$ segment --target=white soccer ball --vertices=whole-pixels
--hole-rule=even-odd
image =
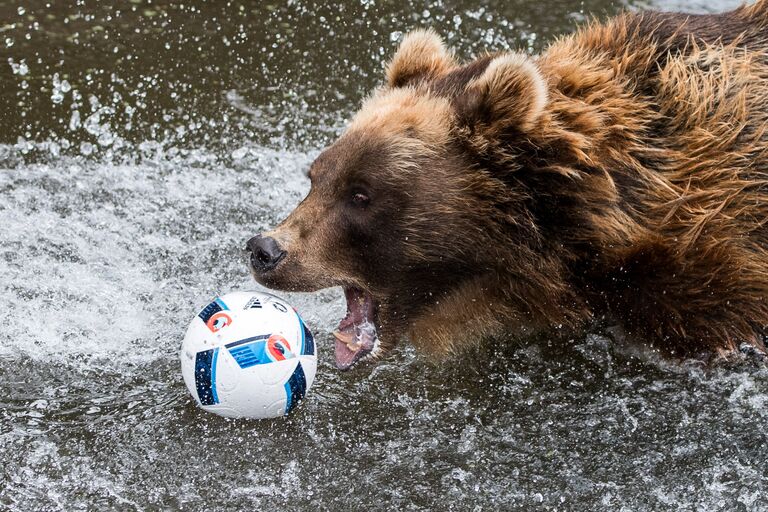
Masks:
[[[203,409],[226,417],[270,418],[288,414],[306,394],[314,380],[317,364],[315,343],[312,335],[297,312],[283,300],[273,295],[261,292],[234,292],[216,298],[193,319],[187,330],[180,352],[182,374],[188,390]]]

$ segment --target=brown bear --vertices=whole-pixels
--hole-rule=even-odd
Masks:
[[[629,335],[672,355],[726,354],[745,342],[764,352],[763,334],[768,320],[768,0],[716,16],[650,12],[621,15],[603,24],[595,22],[555,42],[538,58],[518,53],[490,53],[468,63],[458,63],[433,31],[418,30],[407,35],[387,67],[385,83],[366,100],[341,137],[316,159],[309,170],[311,190],[295,210],[274,230],[252,238],[247,245],[255,278],[270,288],[305,291],[342,285],[349,308],[336,333],[336,363],[342,369],[382,356],[403,338],[434,354],[451,354],[483,338],[505,332],[521,337],[532,333],[573,334],[602,318],[612,318]]]

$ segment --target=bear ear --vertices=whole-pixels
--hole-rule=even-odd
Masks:
[[[386,67],[386,77],[388,86],[393,88],[402,87],[413,81],[440,76],[452,68],[455,64],[453,57],[447,49],[439,36],[431,29],[418,29],[407,34],[404,38],[393,58]]]
[[[534,126],[544,111],[548,100],[547,83],[536,66],[526,55],[509,53],[493,58],[483,73],[478,77],[468,83],[464,91],[455,98],[454,103],[459,123],[473,128],[477,131],[483,131],[490,137],[512,130],[527,132]]]

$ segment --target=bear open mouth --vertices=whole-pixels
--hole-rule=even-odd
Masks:
[[[343,287],[347,304],[347,314],[340,322],[337,329],[333,334],[336,339],[335,346],[336,367],[341,370],[347,370],[376,351],[378,347],[378,340],[375,322],[376,306],[372,296],[357,288],[351,287]]]

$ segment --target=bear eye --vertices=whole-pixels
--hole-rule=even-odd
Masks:
[[[370,200],[369,196],[362,192],[356,192],[352,198],[352,202],[355,206],[362,207],[369,205]]]

